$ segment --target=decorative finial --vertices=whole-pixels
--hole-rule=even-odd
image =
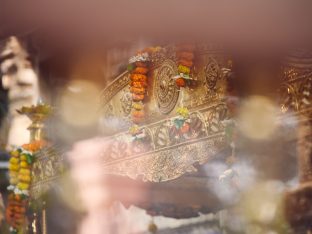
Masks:
[[[43,121],[47,119],[52,113],[52,107],[49,105],[44,103],[40,100],[39,100],[37,105],[33,105],[29,107],[24,106],[19,110],[16,111],[20,114],[25,115],[32,121],[32,124],[27,128],[30,132],[30,137],[31,141],[38,140],[43,140],[44,136],[43,130],[44,126]]]

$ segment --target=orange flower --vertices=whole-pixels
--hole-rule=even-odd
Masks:
[[[180,128],[181,133],[185,134],[185,133],[189,132],[190,128],[189,124],[184,124],[181,129]]]
[[[147,76],[142,74],[132,74],[130,77],[132,81],[146,82],[147,80]]]
[[[132,117],[139,118],[144,118],[145,116],[144,112],[142,111],[133,111],[132,113]]]
[[[133,111],[132,114],[132,119],[133,123],[138,124],[144,121],[145,114],[144,111]]]
[[[145,88],[139,88],[131,87],[130,90],[131,93],[138,94],[144,94],[145,92]]]
[[[21,201],[21,196],[17,194],[15,196],[15,200],[17,201]]]
[[[142,88],[147,87],[147,83],[145,82],[136,81],[132,81],[130,84],[130,86],[137,88]]]
[[[45,144],[46,146],[46,142],[43,140],[36,140],[38,141],[34,141],[29,144],[27,144],[28,146],[27,145],[28,150],[32,151],[33,152],[40,150]],[[27,150],[27,149],[23,147],[23,148]]]
[[[143,74],[144,75],[148,73],[149,69],[145,67],[136,67],[133,71],[133,73],[138,74]]]
[[[176,79],[176,85],[179,87],[185,87],[186,85],[185,80],[183,78],[180,78]]]
[[[31,148],[29,144],[24,144],[23,143],[22,148],[26,150],[31,151]]]
[[[26,207],[27,201],[25,200],[20,200],[21,197],[19,197],[13,193],[9,195],[8,204],[6,211],[6,217],[7,221],[12,227],[17,228],[21,227],[24,224],[25,220]]]

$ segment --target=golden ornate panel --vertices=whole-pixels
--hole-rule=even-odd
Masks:
[[[186,173],[196,171],[195,164],[202,164],[208,161],[226,145],[223,121],[227,116],[227,108],[223,101],[225,89],[225,79],[221,70],[227,66],[228,56],[224,55],[219,48],[203,46],[198,46],[196,57],[194,76],[198,83],[197,87],[193,89],[186,88],[180,90],[172,84],[170,78],[176,71],[174,49],[170,47],[153,57],[154,64],[153,71],[149,84],[147,109],[148,121],[143,127],[146,137],[141,141],[132,141],[129,137],[127,130],[130,125],[129,115],[132,102],[128,90],[129,77],[127,72],[123,73],[112,82],[103,92],[101,97],[102,107],[102,127],[110,130],[110,145],[101,157],[104,173],[128,176],[132,178],[139,177],[146,181],[160,182],[174,179]],[[308,58],[297,56],[293,56],[286,59],[282,68],[283,83],[278,91],[280,98],[280,105],[282,116],[302,115],[311,122],[312,117],[311,98],[312,86],[312,55]],[[63,158],[61,153],[47,149],[40,152],[34,165],[33,183],[31,191],[33,197],[38,197],[42,192],[46,191],[56,178],[60,175],[63,165]],[[190,131],[184,134],[177,135],[171,127],[171,119],[175,117],[175,109],[182,105],[187,107],[191,110],[190,119]]]
[[[104,172],[108,174],[126,175],[132,178],[141,177],[145,181],[161,182],[174,179],[188,172],[193,172],[197,169],[192,165],[205,163],[226,146],[223,122],[227,115],[227,110],[225,104],[220,103],[191,112],[190,117],[190,131],[182,134],[176,134],[176,129],[169,118],[146,125],[142,127],[146,137],[137,141],[132,141],[132,136],[125,132],[112,136],[108,147],[101,157]]]
[[[34,199],[39,198],[43,194],[48,191],[55,182],[58,177],[63,173],[64,168],[63,153],[54,147],[47,147],[35,153],[36,160],[33,164],[32,171],[32,182],[30,190],[31,197]]]
[[[295,56],[290,56],[286,58],[283,65],[282,70],[283,83],[278,91],[280,95],[280,106],[281,110],[284,115],[299,115],[304,116],[305,119],[312,120],[312,59],[312,55],[310,54],[306,57],[304,57],[308,54],[302,54]]]
[[[147,136],[143,142],[133,142],[127,138],[128,134],[125,130],[130,125],[124,124],[114,132],[124,131],[111,137],[112,141],[110,148],[103,155],[103,163],[106,173],[111,174],[124,175],[133,178],[141,177],[143,180],[157,182],[175,179],[187,172],[195,171],[194,163],[205,163],[226,145],[224,134],[223,120],[227,118],[227,109],[223,101],[226,87],[226,82],[223,71],[228,65],[229,57],[218,48],[201,45],[197,47],[195,65],[193,77],[197,82],[197,86],[192,89],[188,88],[180,89],[175,86],[171,78],[178,71],[173,47],[168,47],[165,51],[157,55],[153,73],[150,78],[147,107],[148,121],[143,128]],[[284,80],[279,89],[281,116],[303,114],[311,119],[312,60],[298,59],[294,57],[290,57],[285,60],[284,66],[282,67]],[[184,106],[191,110],[191,132],[177,138],[170,126],[170,119],[175,116],[175,109],[180,106]],[[118,111],[120,103],[120,92],[125,96],[128,91],[127,82],[115,82],[111,85],[119,84],[115,94],[110,101],[103,102],[104,108],[115,109],[113,114],[127,122],[128,114],[124,108]],[[122,80],[126,80],[127,74],[124,74]],[[109,91],[112,95],[115,91]]]
[[[171,78],[177,74],[177,66],[174,47],[169,46],[164,50],[152,56],[153,67],[149,79],[149,84],[147,96],[149,101],[146,104],[147,123],[155,122],[175,115],[176,108],[182,105],[192,110],[196,110],[206,106],[213,105],[221,102],[224,96],[225,86],[225,79],[221,70],[227,66],[228,56],[222,53],[221,49],[217,47],[208,47],[198,46],[198,51],[195,52],[196,60],[193,77],[197,82],[197,86],[192,89],[189,88],[179,89]],[[127,129],[132,124],[129,120],[131,101],[129,97],[129,74],[124,72],[111,83],[107,88],[103,90],[101,97],[102,109],[102,117],[101,121],[103,130],[105,133],[110,135]]]

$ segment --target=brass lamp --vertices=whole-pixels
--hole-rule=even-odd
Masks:
[[[28,129],[30,132],[30,142],[38,140],[43,140],[45,136],[44,135],[44,124],[43,122],[50,116],[52,112],[52,108],[48,105],[40,102],[36,105],[33,105],[29,107],[23,107],[19,110],[16,111],[20,114],[25,115],[26,115],[32,122]]]

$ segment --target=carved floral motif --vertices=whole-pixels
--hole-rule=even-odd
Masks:
[[[193,164],[197,163],[202,164],[206,162],[224,146],[224,136],[220,135],[216,135],[213,139],[202,139],[201,141],[188,144],[187,143],[176,147],[166,149],[158,152],[154,152],[129,160],[125,160],[118,163],[108,165],[104,167],[105,172],[109,174],[113,174],[127,176],[135,180],[138,177],[142,177],[143,181],[160,182],[174,179],[188,172],[192,172],[197,171]]]
[[[32,184],[30,190],[31,195],[33,199],[37,198],[50,188],[52,183],[62,174],[64,165],[63,154],[59,152],[56,148],[48,147],[44,148],[36,153],[35,156],[36,159],[33,164],[32,175]]]
[[[161,113],[166,114],[172,111],[172,110],[175,106],[178,100],[179,95],[179,91],[172,77],[176,75],[178,71],[175,62],[171,60],[166,60],[161,66],[158,70],[154,78],[155,79],[154,86],[154,92],[159,110]]]

